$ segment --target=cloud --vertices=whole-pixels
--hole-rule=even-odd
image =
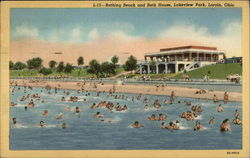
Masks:
[[[143,59],[144,54],[150,52],[157,52],[162,48],[174,47],[188,45],[195,45],[214,46],[221,50],[225,51],[227,57],[236,56],[241,56],[241,23],[238,21],[233,21],[231,20],[217,25],[222,28],[220,33],[217,34],[209,32],[205,26],[198,26],[193,24],[181,23],[176,23],[171,26],[164,29],[157,36],[153,37],[136,36],[122,29],[107,29],[103,32],[99,27],[95,27],[88,32],[83,33],[82,29],[77,27],[69,29],[68,31],[61,29],[52,30],[51,33],[50,40],[45,40],[37,39],[39,40],[13,41],[11,43],[11,60],[16,61],[27,61],[29,58],[38,56],[33,54],[30,52],[37,52],[43,59],[46,64],[49,60],[64,61],[76,64],[76,59],[80,56],[84,56],[85,63],[88,64],[89,61],[94,58],[100,61],[100,62],[107,61],[109,56],[118,55],[121,63],[124,63],[129,55],[134,55],[138,60]],[[52,54],[50,52],[62,52],[62,55]],[[84,36],[89,40],[85,41],[79,41]],[[76,42],[67,42],[70,41],[75,41],[72,39],[77,39]],[[67,41],[62,41],[62,39],[67,39]]]
[[[38,37],[39,33],[37,28],[27,26],[23,25],[19,25],[21,26],[17,26],[14,30],[13,35],[14,38],[31,38]]]
[[[204,27],[199,27],[193,24],[181,23],[183,24],[176,24],[169,27],[162,31],[158,37],[162,39],[171,39],[188,40],[191,42],[197,42],[201,44],[202,45],[210,46],[214,46],[218,48],[219,49],[224,50],[227,56],[241,56],[241,23],[238,21],[227,21],[222,23],[220,26],[222,28],[220,33],[216,34],[212,34],[208,32],[208,28]]]

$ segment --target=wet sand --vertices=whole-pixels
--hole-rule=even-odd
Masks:
[[[139,93],[143,94],[160,95],[170,96],[171,92],[174,91],[176,96],[194,98],[209,99],[213,99],[213,96],[215,93],[219,100],[223,100],[224,92],[225,91],[207,91],[207,89],[205,94],[195,94],[199,89],[196,88],[180,87],[173,86],[157,87],[153,85],[126,85],[116,84],[115,86],[112,84],[106,84],[102,85],[100,84],[96,84],[97,88],[94,87],[93,83],[87,82],[85,86],[84,85],[84,90],[93,91],[105,91],[107,92],[114,87],[116,92],[131,93],[139,94]],[[10,80],[16,82],[20,86],[25,86],[23,85],[34,87],[45,87],[48,85],[52,87],[50,88],[54,88],[56,87],[60,89],[63,89],[78,90],[82,88],[76,83],[82,83],[80,82],[74,82],[52,81],[47,81],[41,80],[34,82],[30,80],[21,79],[17,79],[15,80]],[[228,92],[229,96],[229,101],[236,101],[241,102],[242,100],[242,93],[238,92]]]

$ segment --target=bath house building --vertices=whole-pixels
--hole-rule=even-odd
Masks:
[[[224,52],[219,50],[218,51],[216,47],[198,46],[184,46],[180,47],[177,47],[160,49],[160,51],[158,52],[150,53],[146,53],[144,56],[144,60],[140,61],[139,63],[140,69],[140,73],[173,73],[180,72],[185,70],[188,71],[202,67],[208,65],[215,64],[221,60],[225,59],[225,54]]]

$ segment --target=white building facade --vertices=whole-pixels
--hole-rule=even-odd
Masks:
[[[140,69],[140,73],[142,74],[151,73],[174,73],[181,72],[185,70],[188,71],[192,70],[208,65],[215,64],[226,57],[224,52],[219,50],[218,51],[216,47],[198,46],[184,46],[182,47],[177,47],[160,49],[160,51],[159,52],[151,53],[146,53],[144,56],[144,60],[139,62]]]

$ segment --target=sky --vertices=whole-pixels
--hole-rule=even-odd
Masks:
[[[15,8],[11,10],[11,59],[15,61],[19,60],[24,61],[35,56],[40,56],[46,60],[66,60],[75,65],[77,56],[83,56],[86,64],[93,58],[103,61],[109,60],[112,55],[119,55],[121,64],[125,61],[128,55],[133,55],[142,60],[144,53],[155,52],[162,48],[187,45],[197,45],[214,46],[221,50],[224,50],[227,56],[241,56],[241,25],[242,21],[241,8],[146,8],[109,8],[69,8],[61,9],[57,8],[41,9]],[[60,56],[53,54],[53,52],[64,52]]]

